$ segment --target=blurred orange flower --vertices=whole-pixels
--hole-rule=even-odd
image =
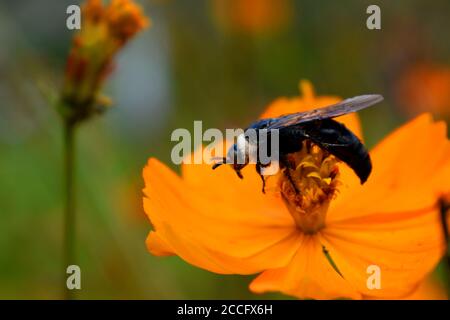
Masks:
[[[421,63],[410,68],[401,76],[396,88],[396,98],[400,106],[408,113],[414,115],[423,112],[431,112],[438,115],[450,116],[450,67],[446,66],[439,66]]]
[[[80,31],[75,34],[70,52],[67,61],[62,97],[63,113],[66,118],[74,118],[78,120],[85,118],[96,112],[101,111],[102,107],[108,104],[108,100],[103,97],[98,93],[105,78],[111,70],[114,56],[134,35],[150,24],[140,8],[131,0],[113,0],[106,6],[99,0],[87,0],[82,9],[82,26]]]
[[[145,183],[144,208],[154,228],[147,237],[147,247],[155,256],[177,255],[189,263],[212,272],[224,274],[260,274],[249,286],[255,292],[278,291],[301,298],[328,299],[342,297],[358,299],[365,297],[390,298],[406,296],[433,270],[443,253],[444,244],[437,203],[439,195],[450,190],[450,147],[444,122],[434,122],[429,115],[422,115],[392,133],[372,150],[373,172],[366,184],[360,185],[359,180],[346,165],[317,148],[311,148],[311,153],[293,156],[297,166],[293,174],[295,183],[302,187],[297,199],[289,188],[283,171],[268,179],[270,183],[264,195],[261,191],[261,180],[251,165],[243,170],[244,180],[238,179],[231,168],[213,171],[210,165],[183,165],[181,177],[152,157],[143,171]],[[310,84],[302,81],[303,96],[291,99],[281,98],[271,104],[262,117],[269,117],[326,106],[340,101],[337,97],[316,97]],[[368,289],[367,282],[369,277],[367,267],[377,265],[381,271],[381,289]],[[361,127],[356,113],[336,118],[361,137]]]
[[[241,32],[249,34],[256,34],[277,31],[288,25],[292,18],[293,4],[291,0],[212,0],[212,8],[213,16],[219,27],[227,31]]]

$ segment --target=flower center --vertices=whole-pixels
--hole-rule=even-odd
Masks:
[[[315,233],[325,226],[325,220],[327,211],[331,200],[335,197],[339,183],[339,169],[337,165],[339,160],[326,151],[308,141],[304,141],[301,151],[288,155],[288,160],[289,166],[282,169],[278,183],[279,188],[282,197],[285,203],[296,223],[298,228],[304,233],[311,234]]]

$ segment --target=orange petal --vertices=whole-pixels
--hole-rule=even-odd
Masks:
[[[319,237],[303,235],[301,239],[302,243],[296,254],[290,263],[286,267],[265,271],[261,274],[250,284],[250,288],[253,292],[260,293],[271,291],[280,291],[286,294],[302,298],[324,299],[345,298],[352,298],[357,299],[361,298],[360,294],[346,281],[343,279],[331,265],[323,252]]]
[[[284,207],[280,206],[270,197],[259,196],[261,190],[255,191],[253,198],[241,198],[241,194],[237,193],[232,197],[225,197],[219,190],[225,186],[216,183],[199,187],[185,183],[179,176],[155,159],[150,159],[144,171],[145,189],[144,208],[154,226],[156,234],[162,241],[158,241],[151,234],[148,241],[149,249],[156,253],[171,251],[193,265],[218,273],[236,273],[243,274],[254,273],[269,268],[279,267],[287,264],[299,245],[298,234],[294,227],[294,223]],[[161,248],[161,242],[167,246]]]
[[[429,278],[421,283],[417,289],[411,294],[403,298],[405,300],[448,300],[448,296],[444,287],[439,283],[435,279]]]
[[[396,298],[404,296],[412,292],[417,286],[434,268],[439,261],[443,253],[444,245],[443,237],[439,219],[439,213],[437,207],[432,207],[416,211],[392,213],[389,217],[377,214],[333,223],[322,230],[324,242],[338,267],[345,279],[365,295],[375,297]],[[370,289],[367,285],[367,281],[370,275],[367,268],[372,265],[379,266],[381,273],[381,289]]]
[[[420,284],[412,293],[400,299],[402,300],[448,300],[448,296],[444,287],[438,282],[430,277],[422,282]],[[363,298],[366,300],[386,300],[385,298],[381,298],[371,297],[368,296]]]
[[[146,245],[148,249],[153,255],[158,256],[169,256],[174,254],[173,250],[169,247],[169,246],[157,233],[153,231],[151,231],[148,236],[146,240]]]

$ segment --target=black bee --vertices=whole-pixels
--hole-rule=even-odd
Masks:
[[[239,136],[236,143],[228,150],[227,156],[213,165],[213,169],[223,164],[230,164],[238,176],[242,179],[241,169],[249,163],[249,150],[258,150],[258,140],[254,141],[245,134],[249,129],[257,130],[267,129],[269,136],[272,129],[277,129],[279,136],[279,163],[281,168],[290,167],[286,155],[300,151],[304,141],[309,141],[325,150],[347,164],[359,178],[362,185],[366,181],[372,170],[371,160],[367,150],[357,136],[342,124],[332,119],[339,116],[358,111],[378,103],[383,100],[382,95],[360,95],[330,106],[309,111],[284,115],[276,118],[269,118],[256,121],[246,128],[244,134]],[[262,164],[258,159],[256,163],[256,170],[263,180],[263,193],[266,181],[261,173],[263,168],[271,164]],[[289,176],[289,170],[285,173]],[[243,158],[243,161],[236,161]]]

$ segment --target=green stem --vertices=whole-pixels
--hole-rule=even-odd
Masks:
[[[67,276],[66,271],[69,265],[75,264],[75,232],[76,228],[75,209],[75,189],[74,185],[75,169],[74,161],[75,149],[74,141],[75,129],[75,124],[66,120],[64,131],[64,162],[65,166],[64,170],[65,172],[65,204],[64,227],[64,247],[63,284],[64,299],[69,300],[73,299],[73,290],[68,290],[66,283]]]

